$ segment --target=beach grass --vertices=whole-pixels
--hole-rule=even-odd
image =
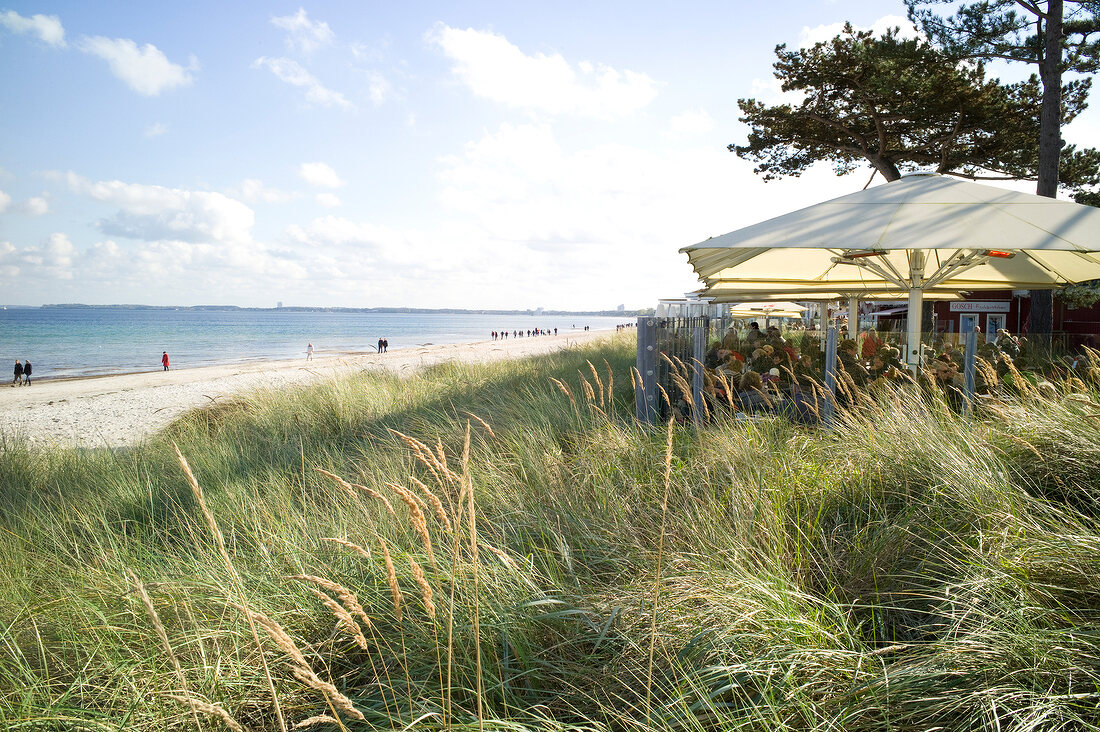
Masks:
[[[751,730],[1100,729],[1100,404],[1095,393],[1000,402],[971,420],[909,394],[888,395],[825,432],[776,419],[739,421],[718,413],[710,425],[641,427],[633,421],[633,341],[628,335],[534,359],[489,365],[445,364],[405,378],[366,373],[279,392],[259,392],[188,415],[133,449],[84,451],[0,445],[0,727],[7,729],[358,729]]]

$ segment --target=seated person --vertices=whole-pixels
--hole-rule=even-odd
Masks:
[[[751,360],[748,364],[752,370],[761,373],[766,371],[771,368],[771,360],[766,350],[762,348],[756,348],[751,355]]]
[[[773,381],[781,388],[786,388],[791,384],[793,377],[793,365],[789,355],[786,350],[778,350],[772,353],[770,368],[768,373],[773,377]]]
[[[822,370],[819,366],[815,364],[811,355],[807,353],[801,356],[794,368],[794,376],[795,382],[798,386],[808,388],[821,381],[822,377]]]
[[[721,361],[723,356],[723,349],[720,343],[714,343],[707,352],[704,358],[704,367],[713,369],[717,367]]]
[[[740,410],[746,414],[763,413],[774,411],[775,405],[774,399],[765,392],[762,376],[756,371],[747,371],[742,376],[740,383],[740,392],[737,394]]]
[[[859,360],[856,341],[846,340],[839,345],[837,353],[838,357],[844,369],[852,379],[856,386],[863,387],[868,383],[869,376],[867,370]]]
[[[754,321],[749,324],[749,327],[742,336],[742,340],[746,342],[748,346],[755,347],[764,340],[764,334],[760,331],[758,323]]]
[[[959,382],[960,377],[953,363],[942,360],[936,360],[931,363],[932,377],[932,389],[944,398],[950,408],[954,411],[961,411],[964,398]]]
[[[995,344],[1002,352],[1007,353],[1011,358],[1016,358],[1020,355],[1021,349],[1019,341],[1014,337],[1004,328],[998,330]]]
[[[891,377],[892,367],[888,364],[884,358],[885,354],[876,352],[871,359],[871,365],[868,371],[870,381],[874,382],[880,379],[887,379]]]
[[[864,359],[870,359],[874,357],[878,351],[884,346],[884,342],[879,336],[875,329],[871,329],[866,334],[862,342],[861,350],[861,354]]]
[[[719,364],[717,371],[728,377],[734,374],[739,379],[743,369],[743,357],[736,353],[727,351],[726,356]]]

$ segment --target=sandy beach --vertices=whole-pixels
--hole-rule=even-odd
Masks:
[[[598,339],[613,331],[599,330],[556,336],[543,336],[410,348],[382,354],[355,355],[318,353],[312,361],[298,360],[188,368],[66,380],[36,381],[27,387],[0,387],[0,433],[3,437],[40,445],[54,444],[83,447],[118,447],[137,443],[190,409],[205,406],[251,390],[309,383],[346,373],[376,370],[407,374],[428,366],[449,361],[485,363],[547,353]]]

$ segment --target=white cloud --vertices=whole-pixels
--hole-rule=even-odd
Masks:
[[[60,20],[57,16],[37,14],[30,17],[23,17],[11,9],[0,13],[0,24],[14,33],[21,34],[30,33],[36,36],[43,42],[49,45],[60,48],[67,46],[64,38],[65,32]]]
[[[302,163],[299,169],[299,175],[309,184],[316,187],[333,188],[338,188],[344,185],[344,181],[340,178],[333,168],[322,162],[315,162],[313,163]]]
[[[437,47],[453,62],[453,71],[476,95],[514,107],[558,114],[572,114],[600,118],[612,118],[628,115],[646,106],[656,97],[658,84],[646,74],[583,62],[573,65],[559,54],[541,54],[527,55],[503,36],[473,29],[456,29],[440,24],[427,34],[427,41]]]
[[[286,235],[296,251],[308,252],[312,276],[316,281],[336,286],[340,283],[360,287],[380,276],[382,266],[399,267],[414,282],[418,272],[424,271],[426,247],[430,247],[431,236],[418,232],[397,230],[368,222],[360,222],[330,215],[315,219],[306,226],[292,225],[287,228]],[[463,261],[461,254],[451,254],[452,259]],[[434,261],[435,265],[442,266],[443,257]],[[402,284],[401,289],[409,292],[408,284]]]
[[[193,79],[192,72],[197,70],[198,62],[193,56],[188,67],[173,63],[157,48],[150,43],[140,47],[131,39],[113,39],[97,36],[81,39],[79,46],[81,50],[106,60],[114,74],[136,92],[149,96],[155,96],[164,90],[192,84]]]
[[[20,268],[16,263],[17,249],[8,241],[0,241],[0,279],[14,279],[20,274]]]
[[[14,212],[24,213],[37,216],[45,214],[49,212],[49,207],[48,200],[44,197],[33,197],[19,203],[13,207],[11,196],[0,190],[0,214],[9,209]]]
[[[297,198],[295,194],[277,189],[266,187],[259,179],[246,179],[241,183],[240,194],[245,201],[252,202],[279,203],[285,203]]]
[[[703,109],[695,109],[686,111],[673,117],[670,121],[670,132],[676,135],[690,136],[704,134],[714,129],[715,125],[714,119]]]
[[[252,64],[253,69],[266,68],[282,81],[293,86],[303,88],[306,92],[306,99],[311,102],[322,106],[348,108],[354,107],[342,93],[326,88],[319,80],[294,60],[285,58],[258,57]]]
[[[145,137],[151,138],[163,135],[168,131],[168,127],[165,123],[157,122],[147,126],[144,132]]]
[[[47,239],[36,245],[27,246],[20,249],[8,242],[0,242],[0,276],[11,278],[22,276],[34,278],[48,278],[56,280],[68,280],[73,278],[72,267],[76,249],[65,233],[53,233]]]
[[[296,50],[308,54],[322,46],[332,44],[335,35],[326,22],[309,20],[306,10],[300,7],[295,15],[271,17],[271,23],[287,32],[286,44],[292,50]]]
[[[195,302],[224,302],[227,292],[238,302],[242,300],[266,301],[277,288],[292,287],[311,276],[312,266],[294,252],[280,253],[259,244],[194,243],[170,239],[153,241],[120,243],[110,238],[78,249],[64,234],[56,234],[42,243],[20,249],[8,243],[0,243],[0,282],[10,278],[13,293],[22,287],[39,299],[68,297],[67,293],[80,291],[81,298],[113,302],[139,301],[166,304],[178,302],[181,294]],[[55,285],[60,281],[72,282],[61,289]]]
[[[72,258],[76,251],[75,247],[66,235],[62,233],[54,233],[49,238],[45,244],[43,249],[47,264],[52,267],[65,268],[72,266]]]
[[[376,62],[381,61],[384,57],[382,49],[360,42],[355,42],[349,45],[353,58],[359,61]]]
[[[244,204],[217,192],[197,191],[115,181],[102,181],[94,183],[71,172],[64,176],[73,192],[119,207],[113,218],[101,220],[98,228],[110,235],[149,241],[166,239],[187,242],[211,242],[245,244],[251,241],[251,231],[254,221],[254,211]]]
[[[307,228],[296,225],[288,226],[288,235],[297,242],[311,244],[322,243],[330,245],[358,245],[375,246],[393,241],[394,233],[385,227],[357,222],[344,218],[327,216],[313,220]]]
[[[316,202],[323,207],[332,208],[338,207],[342,205],[341,200],[335,194],[329,193],[318,193],[315,197]]]
[[[767,184],[751,173],[751,165],[712,145],[658,149],[609,144],[572,149],[562,144],[548,124],[505,125],[466,146],[462,153],[441,159],[440,208],[454,229],[465,223],[464,234],[451,241],[469,242],[475,262],[465,266],[477,279],[495,277],[502,283],[494,295],[516,302],[639,302],[640,292],[652,297],[675,296],[699,287],[679,248],[769,217],[858,189],[864,180],[839,179],[826,167],[812,169],[796,181]],[[525,277],[524,269],[538,273],[538,277]]]
[[[379,72],[375,71],[366,71],[366,75],[368,87],[368,98],[375,106],[380,105],[392,94],[392,86],[388,80]]]
[[[869,26],[858,26],[853,24],[853,28],[858,31],[872,30],[876,36],[896,27],[900,28],[899,36],[903,38],[917,38],[919,34],[913,25],[906,17],[897,15],[887,15],[876,20]],[[799,42],[799,47],[810,47],[817,43],[831,40],[842,32],[845,24],[841,22],[831,24],[821,25],[812,28],[805,26],[800,33]]]
[[[43,215],[49,212],[49,205],[48,200],[44,197],[33,197],[21,203],[20,208],[27,213],[36,216]]]

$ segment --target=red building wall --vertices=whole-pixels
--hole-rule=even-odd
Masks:
[[[989,334],[991,326],[997,326],[999,322],[1012,333],[1026,335],[1029,329],[1030,297],[1019,291],[989,291],[970,295],[953,308],[952,302],[944,301],[935,302],[937,331],[958,334],[966,316],[971,316],[983,332]],[[1085,344],[1096,346],[1100,341],[1100,303],[1088,308],[1068,308],[1061,298],[1054,297],[1054,326],[1055,336],[1061,336],[1070,347]],[[973,303],[969,307],[981,310],[978,312],[962,312],[968,306],[964,303]]]

